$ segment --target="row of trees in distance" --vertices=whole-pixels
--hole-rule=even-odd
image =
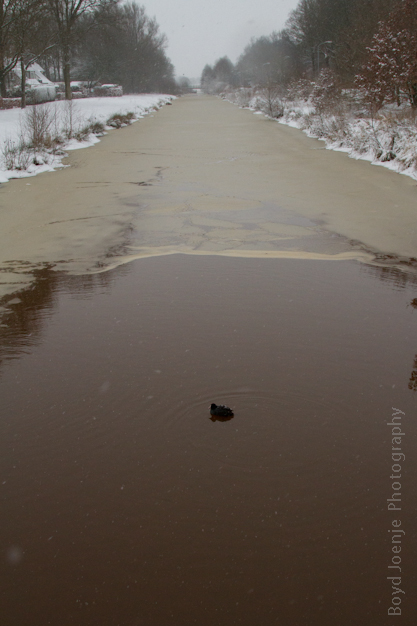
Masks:
[[[160,33],[157,22],[147,16],[144,8],[133,1],[122,4],[119,0],[0,0],[0,88],[2,97],[6,96],[11,71],[19,64],[22,71],[22,89],[24,94],[26,69],[35,61],[40,63],[51,80],[64,82],[66,99],[71,99],[71,79],[95,82],[121,84],[126,92],[156,91],[175,92],[174,69],[165,53],[166,37]]]
[[[413,108],[417,107],[417,0],[300,0],[295,10],[291,13],[283,30],[251,41],[234,66],[225,56],[217,61],[213,67],[208,65],[204,68],[201,79],[202,88],[208,92],[221,91],[227,84],[233,87],[277,85],[285,87],[303,77],[315,82],[326,68],[341,88],[359,87],[363,89],[370,103],[377,109],[387,102],[408,102]]]

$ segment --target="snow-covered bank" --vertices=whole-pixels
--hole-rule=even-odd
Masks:
[[[282,98],[275,98],[276,118],[279,123],[297,128],[305,132],[308,136],[325,141],[327,149],[346,152],[351,158],[367,160],[373,164],[382,166],[417,179],[417,119],[408,112],[388,108],[381,111],[375,120],[365,116],[353,107],[349,111],[349,106],[334,107],[334,111],[318,111],[310,100]],[[249,97],[240,90],[222,94],[225,99],[244,108],[248,108],[258,115],[260,111],[270,118],[271,99],[260,92]]]
[[[139,95],[126,95],[118,98],[110,97],[78,99],[69,103],[63,100],[35,107],[42,116],[44,111],[50,124],[45,132],[50,138],[59,137],[62,142],[47,149],[41,149],[31,146],[30,136],[33,132],[33,121],[29,120],[34,107],[29,105],[25,110],[13,109],[0,111],[0,183],[5,182],[10,179],[32,176],[45,171],[51,171],[61,166],[65,151],[88,147],[99,141],[100,132],[113,128],[105,123],[115,114],[125,115],[129,113],[133,114],[131,121],[135,121],[155,111],[172,100],[173,96],[161,94],[141,94]],[[98,134],[91,132],[86,133],[82,130],[95,124],[99,127]],[[20,152],[22,161],[17,157]],[[26,145],[29,149],[22,148]]]

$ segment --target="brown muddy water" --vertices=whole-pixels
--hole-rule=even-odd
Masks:
[[[280,625],[287,626],[412,626],[416,616],[416,456],[417,316],[415,279],[397,271],[351,262],[176,255],[141,259],[103,274],[70,277],[39,271],[34,288],[18,294],[3,321],[1,349],[1,582],[2,626],[150,626]],[[388,511],[387,499],[392,498],[392,407],[401,410],[401,474],[401,511]],[[401,559],[401,616],[387,617],[392,604],[392,558]],[[210,421],[209,403],[228,403],[236,412],[230,421]],[[401,521],[401,553],[393,554],[390,532],[393,520]]]

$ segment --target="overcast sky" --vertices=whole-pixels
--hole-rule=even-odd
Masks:
[[[144,4],[147,16],[156,18],[161,30],[168,38],[169,44],[166,52],[175,67],[177,77],[186,76],[190,78],[200,77],[203,68],[207,63],[211,65],[220,57],[227,55],[234,64],[252,37],[258,37],[282,29],[291,10],[297,6],[299,0],[139,0],[138,4]]]

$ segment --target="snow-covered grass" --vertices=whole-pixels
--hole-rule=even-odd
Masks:
[[[375,118],[368,116],[358,94],[346,93],[333,105],[319,111],[310,98],[290,99],[284,95],[277,99],[276,107],[282,111],[277,122],[303,130],[311,137],[324,140],[328,149],[347,152],[351,158],[363,159],[417,179],[417,118],[409,109],[400,109],[391,106],[381,110]],[[270,104],[261,92],[251,93],[247,90],[237,90],[222,95],[229,101],[242,107],[248,108],[257,113],[262,112],[269,117]]]
[[[14,109],[0,111],[0,182],[5,182],[12,178],[32,176],[45,171],[50,171],[62,166],[61,161],[67,151],[91,146],[99,140],[99,136],[111,129],[128,124],[150,114],[172,100],[174,96],[159,94],[141,94],[118,97],[107,97],[79,99],[69,102],[61,101],[28,107],[24,110]]]

